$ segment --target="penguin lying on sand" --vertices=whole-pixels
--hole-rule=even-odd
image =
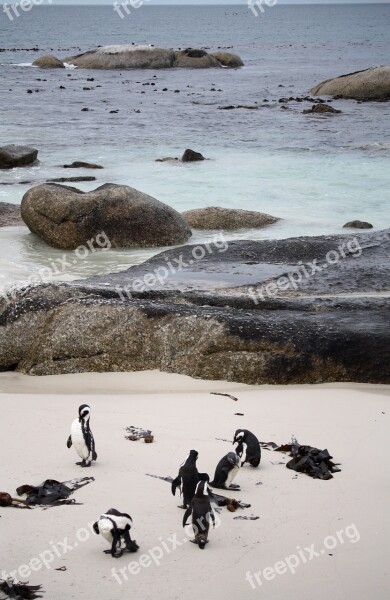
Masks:
[[[101,534],[111,545],[111,549],[103,551],[115,558],[121,557],[126,549],[129,552],[136,552],[139,548],[135,540],[131,540],[130,531],[133,523],[131,517],[126,513],[121,513],[115,509],[109,509],[108,511],[100,516],[97,522],[93,523],[93,528],[96,534]],[[125,547],[122,547],[122,540],[124,541]]]
[[[214,480],[209,484],[213,487],[223,489],[230,489],[239,490],[241,486],[232,484],[233,479],[237,474],[240,464],[240,460],[237,454],[233,452],[230,452],[222,458],[219,462],[217,466],[215,471]]]
[[[261,458],[261,449],[259,441],[255,435],[248,430],[244,429],[236,430],[234,437],[233,444],[237,443],[236,452],[241,459],[241,467],[248,461],[251,466],[255,467],[259,466]],[[245,452],[245,456],[243,457],[244,452]]]
[[[200,549],[204,549],[206,544],[208,543],[208,535],[210,524],[210,518],[215,528],[215,518],[210,503],[208,491],[208,484],[206,480],[203,480],[198,483],[192,500],[183,517],[183,527],[187,526],[187,520],[192,513],[192,524],[194,532],[194,540],[190,540],[198,545]]]
[[[201,480],[209,480],[208,474],[202,473],[198,473],[196,463],[198,456],[198,452],[192,449],[187,457],[180,467],[178,476],[173,481],[171,487],[172,494],[175,495],[176,490],[179,486],[183,499],[183,504],[178,507],[180,508],[186,509],[190,504],[195,492],[197,484]]]
[[[70,448],[73,444],[78,454],[82,460],[81,462],[77,462],[76,464],[84,467],[90,467],[92,462],[98,458],[95,449],[95,445],[94,438],[89,425],[90,413],[90,407],[86,404],[84,404],[79,407],[79,418],[74,420],[71,426],[71,433],[67,441],[67,447]]]

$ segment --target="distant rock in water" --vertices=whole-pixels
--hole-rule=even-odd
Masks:
[[[191,230],[181,215],[171,207],[133,188],[123,185],[105,184],[90,192],[85,192],[73,187],[54,184],[43,184],[32,188],[26,192],[22,200],[21,209],[22,218],[31,231],[39,236],[47,243],[53,247],[70,250],[83,246],[89,240],[103,234],[109,241],[110,246],[119,248],[167,246],[184,243],[191,235]]]
[[[190,149],[186,149],[181,159],[182,162],[192,162],[201,161],[205,160],[204,156],[200,153],[192,150]]]
[[[39,67],[44,69],[61,68],[65,68],[65,66],[63,62],[57,58],[52,55],[47,55],[40,57],[33,62],[33,66]]]
[[[343,228],[347,228],[364,229],[369,229],[373,228],[373,225],[367,222],[365,222],[358,220],[354,220],[347,223],[343,226]]]
[[[0,227],[24,225],[20,213],[20,206],[9,203],[5,203],[1,202],[0,205]]]
[[[322,114],[329,113],[338,114],[342,112],[341,110],[334,109],[333,107],[327,104],[315,104],[309,109],[307,109],[303,110],[303,114]]]
[[[239,209],[232,209],[217,207],[207,207],[183,212],[182,215],[191,227],[197,229],[207,229],[230,230],[245,228],[260,228],[277,222],[279,218],[266,214],[255,211],[251,211]]]
[[[7,169],[33,164],[37,158],[38,150],[32,147],[15,145],[11,144],[12,145],[0,146],[0,169]]]
[[[310,93],[316,95],[323,95],[336,96],[340,98],[363,100],[390,100],[390,66],[378,66],[364,70],[340,76],[336,78],[326,80],[311,89]]]
[[[189,48],[177,51],[145,45],[116,45],[114,46],[106,46],[91,50],[82,54],[65,58],[64,62],[74,65],[80,68],[95,69],[161,69],[178,67],[179,68],[213,68],[230,67],[235,68],[244,64],[238,55],[226,53],[209,53],[202,49],[195,49]]]
[[[209,54],[220,62],[222,66],[230,68],[236,68],[244,66],[244,62],[242,60],[238,55],[224,52],[214,52]]]
[[[74,177],[63,177],[48,179],[47,182],[54,182],[58,183],[69,182],[82,182],[95,181],[97,177],[91,176],[76,176]]]
[[[97,164],[80,161],[75,161],[72,163],[63,165],[63,168],[77,168],[96,169],[103,169],[104,167],[100,165]]]

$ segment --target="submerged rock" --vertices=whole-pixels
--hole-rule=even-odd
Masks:
[[[219,207],[208,207],[187,211],[182,213],[183,217],[192,228],[201,229],[212,229],[233,230],[243,228],[260,228],[277,222],[280,219],[264,213],[239,209],[231,209]]]
[[[386,292],[390,291],[390,230],[380,232],[277,240],[227,242],[220,236],[204,245],[190,245],[165,251],[142,264],[121,272],[67,284],[47,285],[26,289],[0,301],[0,368],[35,375],[86,372],[133,371],[155,369],[209,379],[218,379],[254,384],[322,383],[331,381],[390,383],[390,298]]]
[[[63,168],[77,168],[96,169],[103,169],[104,167],[100,165],[97,164],[80,161],[75,161],[70,164],[67,164],[63,165]]]
[[[28,165],[32,164],[37,160],[38,150],[32,147],[10,144],[12,145],[0,146],[0,169],[6,169]]]
[[[204,156],[200,153],[192,150],[190,149],[186,149],[181,159],[182,162],[192,162],[201,161],[205,160]]]
[[[373,228],[373,225],[367,222],[365,222],[358,220],[354,220],[347,223],[342,227],[344,228],[348,228],[365,229],[369,229]]]
[[[33,61],[33,66],[39,67],[44,69],[59,68],[65,68],[65,66],[63,62],[57,58],[52,55],[45,55]]]
[[[39,236],[51,246],[64,249],[75,249],[103,232],[112,247],[144,247],[165,246],[183,243],[190,237],[191,232],[186,222],[177,211],[152,197],[128,186],[112,184],[105,184],[87,193],[73,187],[54,184],[44,184],[32,188],[26,192],[22,200],[21,209],[22,218],[31,231]]]
[[[390,100],[390,66],[377,66],[368,69],[344,75],[331,79],[326,80],[311,89],[310,93],[316,95],[324,95],[337,96],[341,98],[364,100]]]
[[[341,110],[338,110],[327,104],[315,104],[309,109],[307,109],[303,110],[303,114],[320,114],[329,113],[338,114],[342,112]]]

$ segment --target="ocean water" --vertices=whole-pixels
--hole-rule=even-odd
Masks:
[[[94,175],[97,182],[75,184],[87,191],[107,182],[126,184],[142,190],[180,210],[214,205],[259,210],[282,218],[269,228],[226,234],[226,238],[261,239],[346,232],[341,225],[352,219],[368,220],[378,229],[390,226],[390,103],[358,103],[354,101],[338,101],[333,104],[344,112],[337,116],[306,116],[301,112],[311,104],[290,102],[286,111],[281,109],[280,97],[305,96],[314,84],[327,78],[389,62],[390,5],[327,5],[266,7],[256,18],[244,3],[236,6],[153,6],[151,1],[120,19],[112,7],[36,6],[10,21],[2,12],[0,19],[0,143],[32,144],[39,149],[39,166],[0,172],[0,201],[19,204],[26,190],[34,184],[59,176]],[[50,53],[62,58],[101,45],[132,43],[178,48],[203,47],[214,51],[222,47],[243,57],[246,67],[236,70],[92,71],[73,69],[45,71],[30,66],[35,57]],[[64,253],[50,248],[25,228],[0,228],[0,287],[19,284]],[[145,250],[111,250],[94,253],[53,278],[68,279],[123,269],[156,253],[159,249]],[[159,156],[179,157],[187,146],[199,151],[210,160],[190,165],[154,162]],[[98,171],[64,170],[60,165],[75,160],[98,162],[106,168]],[[219,110],[230,104],[259,105],[258,110]],[[215,234],[197,231],[191,241],[202,242]]]

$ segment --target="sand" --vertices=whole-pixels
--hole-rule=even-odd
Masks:
[[[85,374],[35,378],[13,373],[0,373],[1,431],[1,490],[10,492],[23,483],[37,484],[47,478],[65,480],[80,476],[93,476],[96,480],[73,495],[81,505],[29,510],[0,508],[1,553],[0,570],[8,573],[30,563],[35,570],[20,577],[43,585],[46,600],[114,600],[125,598],[172,600],[193,600],[201,598],[240,600],[246,598],[340,600],[383,600],[388,597],[389,482],[388,447],[390,386],[343,384],[308,386],[257,386],[194,380],[188,377],[154,372],[124,374]],[[250,503],[252,508],[232,514],[223,508],[205,551],[188,542],[189,536],[181,525],[183,511],[177,507],[180,498],[171,496],[169,484],[145,474],[174,475],[190,449],[199,450],[198,469],[213,474],[217,461],[233,447],[215,438],[231,439],[237,427],[251,428],[262,441],[289,442],[293,433],[300,442],[327,448],[343,469],[329,481],[314,480],[285,468],[283,455],[263,450],[261,468],[242,467],[235,481],[243,489],[234,496]],[[141,549],[116,560],[103,553],[108,543],[88,529],[101,513],[112,507],[131,514],[135,523],[132,532]],[[77,414],[78,405],[85,402],[91,404],[91,425],[96,441],[98,460],[89,470],[75,466],[76,452],[65,447],[71,423]],[[126,441],[124,429],[128,424],[153,429],[155,444]],[[237,403],[226,397],[210,395],[211,391],[231,393],[239,398]],[[233,520],[239,514],[260,516],[257,521]]]

